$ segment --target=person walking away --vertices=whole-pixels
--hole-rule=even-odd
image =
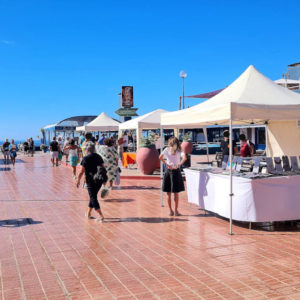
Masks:
[[[28,140],[26,140],[23,145],[23,147],[24,155],[28,153],[29,147],[29,145]]]
[[[65,158],[66,165],[68,165],[69,157],[69,151],[70,141],[70,137],[67,137],[66,142],[65,140],[63,148],[63,153],[65,154],[66,160]],[[73,140],[74,141],[74,145],[75,145],[75,141]]]
[[[118,139],[117,143],[118,147],[118,154],[120,159],[122,159],[123,153],[123,149],[124,141],[123,136],[124,136],[122,133],[121,135]]]
[[[101,137],[98,142],[100,144],[98,145],[103,145],[104,144],[105,134],[103,133],[102,132]]]
[[[18,149],[16,144],[14,143],[14,139],[12,139],[10,144],[9,147],[10,156],[13,167],[15,167],[15,163],[17,155],[17,151]]]
[[[240,141],[240,156],[243,157],[251,157],[251,153],[250,146],[248,144],[245,134],[241,134],[239,137]]]
[[[223,136],[224,138],[221,142],[220,146],[222,153],[223,157],[225,156],[229,156],[230,143],[229,139],[230,135],[228,130],[226,130],[223,132]],[[233,151],[233,155],[236,155],[238,153],[238,149],[235,141],[232,141]]]
[[[128,136],[126,131],[123,136],[124,143],[123,144],[123,152],[127,152],[128,150]]]
[[[50,144],[50,149],[51,161],[54,168],[54,165],[58,166],[58,156],[59,146],[57,140],[56,142],[56,137],[53,137],[53,139],[51,143]]]
[[[168,141],[168,147],[163,150],[159,158],[166,165],[167,169],[164,175],[163,182],[163,188],[162,186],[163,192],[167,192],[167,199],[170,212],[169,215],[174,217],[174,212],[172,208],[171,195],[174,194],[175,208],[175,216],[181,216],[178,210],[179,198],[179,193],[185,190],[180,168],[185,162],[187,159],[186,155],[181,151],[181,147],[178,138],[172,136]]]
[[[61,164],[63,153],[63,142],[61,137],[59,136],[57,140],[58,146],[58,159]]]
[[[7,164],[9,163],[10,154],[9,149],[10,144],[8,140],[9,139],[5,139],[5,141],[2,146],[2,151],[4,155],[4,163]]]
[[[78,147],[75,143],[75,140],[73,139],[71,139],[69,143],[69,145],[67,145],[65,149],[68,151],[69,155],[70,164],[73,170],[73,179],[77,179],[76,174],[76,166],[77,168],[79,154],[78,153]]]
[[[106,138],[104,141],[104,145],[99,147],[99,153],[102,158],[104,162],[105,167],[107,171],[107,175],[109,184],[109,189],[112,189],[113,185],[113,182],[116,180],[118,172],[118,161],[119,159],[118,154],[114,146],[114,140],[111,138]]]
[[[95,220],[99,222],[104,221],[104,217],[101,210],[97,197],[99,191],[103,183],[106,183],[107,179],[106,172],[104,165],[104,161],[99,154],[95,153],[95,144],[91,142],[87,142],[85,147],[86,155],[83,159],[81,163],[81,169],[76,183],[77,189],[80,185],[80,180],[85,173],[86,182],[89,196],[90,199],[88,207],[88,211],[86,213],[86,217],[90,219],[92,218],[91,214],[93,209],[98,213],[99,217]]]
[[[31,153],[31,157],[35,156],[34,155],[34,142],[32,136],[29,140],[29,156]]]

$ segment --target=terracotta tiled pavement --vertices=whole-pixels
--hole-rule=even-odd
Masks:
[[[87,190],[74,188],[70,169],[62,166],[55,168],[50,167],[48,157],[22,158],[25,162],[18,161],[15,170],[6,170],[0,164],[0,283],[2,299],[262,299],[300,299],[300,233],[293,231],[270,232],[261,230],[250,230],[239,225],[234,226],[235,236],[228,235],[228,221],[204,213],[186,202],[186,195],[182,194],[180,209],[183,216],[175,218],[168,217],[168,210],[159,206],[159,181],[138,180],[124,180],[120,189],[112,192],[109,198],[100,202],[108,222],[98,224],[83,217],[87,204]]]

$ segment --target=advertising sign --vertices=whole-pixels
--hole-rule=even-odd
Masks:
[[[133,86],[122,86],[122,106],[128,108],[133,107]]]

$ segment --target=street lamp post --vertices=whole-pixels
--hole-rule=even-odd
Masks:
[[[183,90],[182,99],[182,103],[183,109],[185,108],[184,93],[184,78],[188,77],[187,76],[187,73],[183,70],[179,72],[181,73],[179,74],[183,81]]]

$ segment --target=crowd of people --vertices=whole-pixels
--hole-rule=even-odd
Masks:
[[[101,197],[105,198],[113,188],[114,183],[119,184],[121,170],[119,162],[121,162],[123,151],[127,151],[130,138],[125,131],[118,139],[117,136],[107,137],[103,134],[94,136],[90,133],[83,134],[76,140],[68,137],[64,142],[61,137],[54,137],[50,144],[50,152],[51,162],[53,167],[60,165],[64,154],[66,165],[70,164],[72,168],[72,176],[75,181],[75,186],[79,188],[83,178],[83,187],[87,189],[90,198],[86,217],[91,219],[93,209],[97,212],[98,216],[95,221],[103,222],[104,218],[98,199],[98,194],[101,188]],[[168,145],[160,154],[159,159],[166,167],[166,171],[164,175],[162,190],[167,193],[167,200],[170,216],[181,216],[178,210],[179,198],[179,193],[185,190],[181,172],[181,166],[186,162],[187,157],[181,149],[180,141],[175,136],[168,139]],[[7,138],[2,146],[2,151],[4,155],[4,162],[7,163],[10,159],[14,167],[18,149],[13,139],[9,142]],[[245,157],[249,157],[255,155],[255,146],[248,140],[244,134],[239,135],[240,143],[240,156]],[[224,138],[220,145],[223,156],[230,154],[230,136],[227,129],[223,134]],[[24,153],[33,156],[34,152],[34,143],[32,138],[23,143]],[[234,156],[239,152],[235,141],[232,141],[232,152]],[[173,211],[172,204],[172,196],[173,194],[175,206]],[[78,164],[80,167],[79,173],[77,177],[77,170]]]
[[[89,197],[89,203],[86,217],[91,220],[93,208],[98,214],[96,221],[103,222],[104,218],[98,199],[98,194],[101,189],[101,198],[105,198],[113,188],[114,183],[119,184],[120,180],[122,152],[127,150],[129,138],[125,131],[119,138],[113,137],[105,137],[103,133],[101,137],[97,136],[93,137],[92,133],[87,133],[79,137],[78,141],[71,139],[67,139],[64,144],[60,143],[55,136],[50,144],[50,153],[52,166],[59,166],[61,160],[58,153],[63,153],[66,158],[66,164],[69,163],[72,168],[72,175],[77,188],[79,188],[83,179],[83,187],[87,189]],[[187,159],[186,155],[182,152],[179,140],[175,137],[169,139],[168,146],[160,155],[160,159],[166,166],[166,170],[163,183],[163,191],[167,193],[167,200],[170,212],[169,216],[180,216],[178,209],[179,197],[179,193],[184,190],[184,185],[180,169]],[[175,206],[173,211],[172,204],[172,193],[174,197]],[[78,164],[80,168],[77,177],[77,168]]]

